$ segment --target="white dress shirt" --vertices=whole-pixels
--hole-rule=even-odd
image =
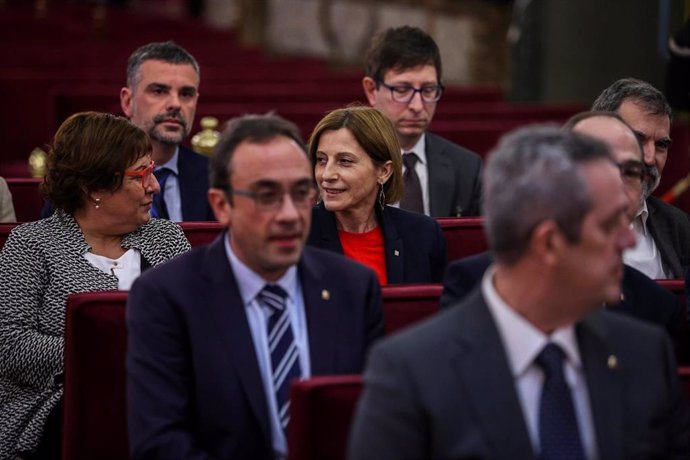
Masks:
[[[227,256],[235,276],[244,306],[262,379],[268,409],[273,448],[276,460],[287,458],[287,441],[279,419],[272,375],[271,357],[268,345],[267,330],[269,311],[257,302],[256,297],[268,282],[240,261],[234,253],[230,244],[229,233],[225,239],[225,247]],[[272,284],[276,284],[283,288],[288,294],[286,304],[288,311],[295,341],[299,351],[299,359],[301,370],[301,378],[308,378],[311,374],[307,327],[303,296],[301,286],[298,279],[296,266],[292,266],[287,271],[284,276]]]
[[[652,279],[665,279],[669,278],[668,272],[664,268],[660,253],[649,230],[647,229],[646,224],[649,215],[646,200],[632,223],[632,228],[636,236],[636,245],[632,248],[626,249],[623,253],[623,263],[637,269]]]
[[[556,343],[565,353],[564,370],[566,379],[571,391],[581,439],[585,455],[590,459],[598,459],[594,427],[585,376],[573,325],[558,329],[548,337],[509,306],[501,299],[493,284],[494,270],[491,266],[486,272],[482,280],[482,292],[490,312],[495,322],[507,356],[524,417],[535,453],[540,453],[539,428],[539,408],[544,376],[542,369],[534,362],[536,358],[548,342]]]

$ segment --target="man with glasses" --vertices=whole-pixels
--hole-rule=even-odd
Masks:
[[[636,268],[652,278],[658,279],[683,277],[690,266],[690,219],[689,214],[651,195],[658,185],[666,163],[670,143],[671,109],[662,93],[647,82],[632,78],[623,78],[615,82],[603,91],[593,103],[592,110],[616,112],[631,127],[642,144],[643,152],[643,160],[648,170],[649,178],[644,184],[644,199],[636,214],[633,225],[637,240],[636,246],[626,251],[624,255],[625,263]]]
[[[394,125],[403,152],[405,192],[399,207],[437,217],[460,216],[474,216],[480,213],[480,178],[481,160],[479,156],[434,134],[428,133],[427,129],[433,118],[436,106],[443,93],[441,56],[438,47],[430,36],[418,28],[404,26],[389,29],[374,38],[366,55],[366,75],[363,79],[363,87],[369,104],[386,115]]]
[[[206,198],[208,187],[208,159],[188,149],[181,144],[192,128],[197,104],[200,73],[199,65],[192,55],[175,43],[169,41],[149,43],[135,50],[129,58],[127,68],[127,85],[121,89],[120,96],[122,110],[131,121],[150,136],[153,148],[152,157],[156,164],[155,174],[161,186],[161,192],[155,195],[151,212],[153,217],[164,218],[176,221],[203,221],[215,220]]]
[[[316,192],[312,171],[301,136],[294,125],[275,115],[249,115],[232,120],[221,137],[211,161],[209,201],[219,221],[228,229],[211,246],[198,248],[139,279],[131,290],[128,305],[128,424],[131,458],[163,458],[285,459],[287,455],[285,431],[289,418],[288,388],[292,380],[316,375],[361,373],[366,352],[372,342],[383,334],[383,319],[379,284],[373,271],[339,255],[305,246]]]

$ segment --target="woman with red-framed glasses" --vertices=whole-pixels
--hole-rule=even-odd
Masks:
[[[86,111],[67,118],[56,133],[48,155],[48,172],[43,184],[43,193],[57,210],[51,217],[18,226],[13,230],[0,254],[0,401],[0,424],[3,428],[0,438],[0,458],[50,459],[60,457],[60,410],[62,394],[62,374],[63,336],[66,301],[70,293],[109,290],[127,290],[143,270],[159,264],[189,249],[189,244],[181,229],[172,221],[150,218],[152,196],[161,189],[154,175],[150,141],[147,134],[122,117]]]

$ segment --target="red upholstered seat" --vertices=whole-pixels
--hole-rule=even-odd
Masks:
[[[382,287],[382,294],[385,322],[385,330],[386,334],[390,334],[419,321],[438,312],[439,310],[439,302],[442,291],[442,284],[408,284],[406,285],[391,285]]]
[[[469,256],[475,255],[488,250],[488,244],[483,227],[483,217],[461,217],[459,218],[436,218],[441,228],[446,241],[447,248],[448,262]]]
[[[679,301],[682,305],[686,305],[686,296],[684,280],[682,279],[660,279],[656,282],[673,293],[677,297]]]
[[[215,239],[223,229],[223,226],[217,222],[194,222],[189,221],[178,223],[184,232],[192,247],[195,247],[209,244],[215,240]]]
[[[350,427],[355,408],[362,389],[362,378],[358,375],[347,376],[322,376],[296,382],[291,386],[290,401],[291,416],[288,430],[289,460],[339,460],[345,458],[347,444]]]
[[[12,229],[18,225],[17,223],[0,223],[0,251],[3,248],[6,241],[9,236],[9,234],[12,230]]]
[[[125,460],[129,458],[126,425],[125,368],[126,336],[125,311],[127,292],[105,292],[73,294],[68,299],[66,317],[64,365],[64,392],[62,446],[62,458],[71,460],[112,459]]]
[[[40,212],[43,206],[43,202],[40,191],[40,185],[43,179],[37,178],[16,178],[6,177],[7,184],[12,195],[16,218],[18,222],[26,222],[38,220],[40,217]]]

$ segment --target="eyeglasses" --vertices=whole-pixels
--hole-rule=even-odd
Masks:
[[[151,178],[153,175],[155,165],[154,161],[151,161],[148,166],[143,169],[134,171],[125,171],[123,176],[132,177],[140,177],[143,188],[148,188],[151,184]]]
[[[416,93],[420,93],[423,102],[428,103],[432,103],[436,102],[441,98],[444,88],[443,84],[433,85],[427,85],[420,88],[415,88],[409,85],[389,85],[382,81],[378,81],[382,86],[390,90],[392,99],[396,102],[408,104],[415,97]]]
[[[311,184],[305,184],[296,186],[287,191],[280,188],[265,189],[257,191],[253,191],[236,189],[229,189],[229,193],[253,199],[258,210],[262,212],[273,212],[279,210],[283,206],[285,194],[289,194],[291,200],[295,207],[303,209],[313,207],[316,194],[316,188]]]
[[[617,164],[619,168],[621,176],[624,180],[630,181],[634,181],[636,183],[641,183],[648,175],[646,167],[642,161],[636,160],[627,160]]]

